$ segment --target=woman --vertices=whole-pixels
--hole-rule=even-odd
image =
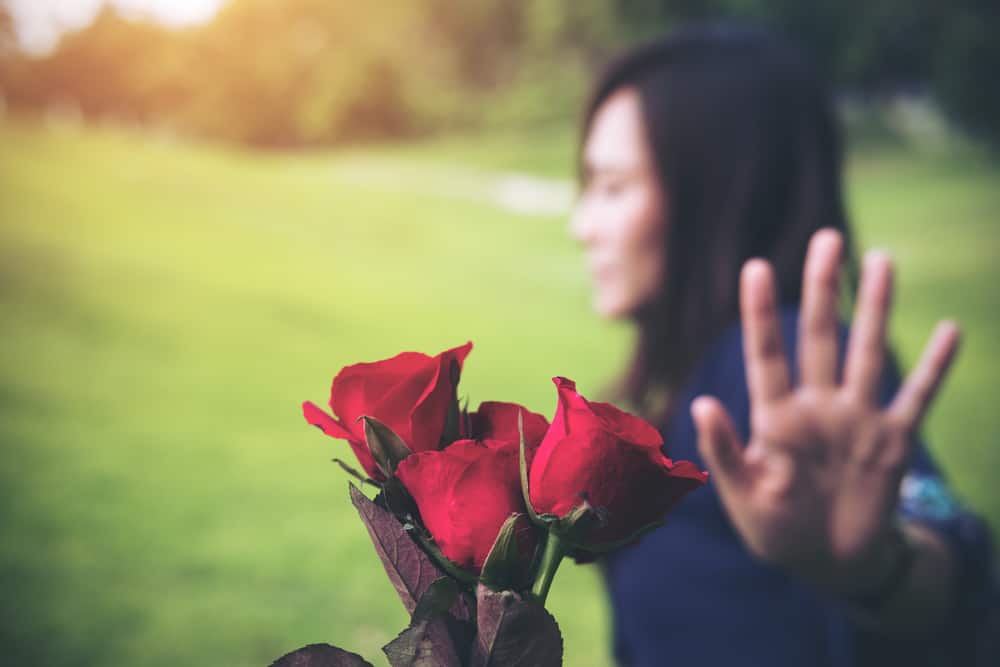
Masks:
[[[669,456],[703,462],[713,474],[709,485],[688,497],[671,515],[668,525],[604,563],[614,616],[616,657],[624,664],[772,665],[969,664],[988,593],[990,545],[983,523],[959,509],[915,433],[957,347],[958,329],[952,322],[940,322],[914,370],[902,384],[884,344],[892,264],[883,252],[866,255],[851,333],[838,323],[838,277],[843,264],[851,295],[857,282],[840,187],[841,148],[829,98],[797,50],[771,34],[753,29],[704,26],[686,30],[628,53],[606,70],[585,113],[580,157],[582,192],[570,229],[585,247],[594,284],[594,307],[603,316],[632,319],[639,327],[636,351],[620,396],[661,425]]]

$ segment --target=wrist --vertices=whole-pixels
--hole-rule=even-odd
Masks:
[[[870,564],[866,568],[866,576],[859,582],[859,586],[845,593],[844,598],[852,606],[875,615],[879,614],[906,584],[916,560],[916,550],[902,525],[894,522],[890,529],[874,551]]]
[[[837,596],[850,618],[860,625],[881,634],[902,639],[930,638],[946,623],[955,607],[956,571],[950,548],[939,536],[921,524],[907,521],[897,527],[898,533],[882,547],[880,542],[881,557],[888,566],[878,572],[882,579],[868,578],[864,588],[858,587],[850,594],[842,593]]]

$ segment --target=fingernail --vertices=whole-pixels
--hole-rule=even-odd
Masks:
[[[960,339],[962,332],[958,323],[955,319],[949,318],[938,323],[937,328],[937,334],[942,335],[951,334]]]
[[[865,255],[865,261],[870,263],[873,262],[880,262],[891,263],[892,259],[891,255],[888,250],[880,248],[874,248],[867,251]]]
[[[757,280],[763,277],[768,269],[768,262],[762,258],[756,257],[750,259],[745,262],[743,269],[744,278],[750,280]]]
[[[816,232],[814,236],[815,243],[840,243],[841,235],[835,228],[823,228]]]
[[[699,420],[704,416],[705,412],[708,408],[707,400],[704,396],[699,396],[692,401],[690,408],[692,416],[695,420]]]

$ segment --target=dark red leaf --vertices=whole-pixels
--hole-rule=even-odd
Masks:
[[[413,541],[397,518],[392,513],[369,500],[356,486],[350,484],[351,499],[368,531],[379,557],[392,584],[397,591],[408,613],[413,614],[419,600],[434,581],[443,576],[442,572],[437,568],[426,553]]]
[[[327,644],[312,644],[287,654],[272,663],[270,667],[372,667],[371,663],[358,655]]]
[[[473,644],[470,660],[471,667],[558,667],[562,664],[563,642],[557,623],[545,608],[530,598],[521,596],[511,591],[495,592],[481,585],[478,590],[477,620],[478,632]]]
[[[423,595],[414,612],[409,627],[383,649],[392,667],[462,667],[464,662],[461,656],[467,651],[468,645],[457,646],[451,630],[459,630],[458,624],[448,611],[462,591],[453,579],[442,577],[434,582]]]

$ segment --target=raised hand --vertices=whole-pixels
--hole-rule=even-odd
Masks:
[[[887,408],[879,406],[878,390],[886,352],[886,324],[891,298],[892,266],[886,254],[874,251],[866,255],[842,379],[838,377],[837,318],[839,271],[843,240],[838,232],[825,228],[812,237],[804,271],[797,354],[800,382],[793,388],[781,338],[772,267],[762,259],[747,261],[741,274],[741,306],[746,370],[751,406],[750,440],[745,448],[723,406],[714,398],[701,396],[691,405],[699,436],[699,448],[730,518],[749,549],[759,557],[793,571],[830,590],[850,594],[871,590],[884,576],[899,488],[919,424],[953,358],[958,343],[959,329],[950,321],[939,322],[918,363]]]

